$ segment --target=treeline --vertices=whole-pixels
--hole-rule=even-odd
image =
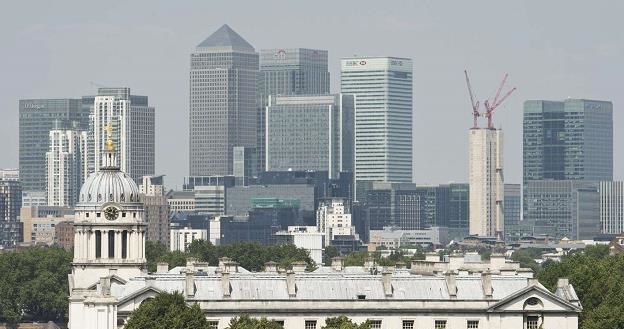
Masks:
[[[539,281],[551,291],[556,291],[557,278],[568,278],[575,289],[583,307],[579,328],[584,329],[617,329],[624,328],[624,254],[609,255],[608,246],[603,245],[588,247],[583,251],[564,257],[561,262],[547,261],[543,263],[537,274]]]
[[[170,267],[182,266],[186,265],[186,260],[191,257],[196,258],[201,261],[206,262],[213,266],[217,266],[220,258],[227,257],[239,263],[239,265],[250,271],[259,271],[263,270],[265,263],[272,261],[276,263],[283,268],[287,268],[294,262],[306,262],[309,270],[314,268],[316,264],[312,261],[307,250],[299,248],[293,245],[278,245],[264,246],[254,242],[242,242],[230,245],[222,246],[215,246],[208,241],[200,240],[194,240],[187,248],[186,252],[176,251],[169,251],[167,247],[157,242],[147,241],[146,246],[146,256],[148,264],[148,270],[152,272],[156,271],[157,262],[167,262]]]
[[[59,247],[33,247],[17,252],[0,253],[0,323],[15,323],[23,321],[36,321],[45,322],[49,321],[62,322],[67,321],[68,303],[68,275],[71,271],[72,254]]]

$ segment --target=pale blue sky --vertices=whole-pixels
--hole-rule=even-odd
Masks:
[[[196,45],[224,23],[228,24],[256,48],[310,47],[329,50],[332,92],[339,92],[339,58],[355,55],[386,55],[412,58],[414,62],[414,180],[419,183],[467,182],[467,131],[471,124],[471,111],[462,72],[468,68],[477,97],[482,100],[491,95],[505,72],[510,73],[509,84],[519,89],[495,114],[495,125],[503,127],[505,136],[505,176],[507,182],[520,182],[522,173],[522,101],[529,99],[563,99],[567,97],[609,100],[614,102],[615,178],[624,179],[622,143],[624,123],[622,81],[624,74],[624,1],[499,1],[440,1],[162,1],[16,1],[4,3],[0,15],[0,135],[3,141],[0,156],[0,167],[18,167],[18,99],[78,97],[96,92],[91,81],[104,86],[130,86],[135,94],[147,95],[157,111],[157,171],[167,175],[167,185],[181,187],[182,177],[188,174],[188,79],[189,55]]]

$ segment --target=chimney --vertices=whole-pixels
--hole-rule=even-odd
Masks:
[[[557,288],[560,288],[567,289],[569,285],[569,279],[565,278],[559,278],[557,282]]]
[[[192,257],[188,257],[186,261],[186,266],[188,270],[194,271],[195,263],[197,262],[197,258]]]
[[[449,255],[449,260],[448,269],[451,270],[457,270],[464,265],[464,255],[461,253],[452,253],[454,254]]]
[[[334,271],[342,271],[344,267],[344,258],[340,257],[335,257],[333,258],[332,259],[332,264],[331,266]]]
[[[492,297],[493,290],[492,285],[492,276],[491,272],[487,271],[481,273],[484,295],[487,299]]]
[[[221,274],[221,286],[224,298],[228,298],[231,297],[231,296],[230,273],[227,271],[223,271]]]
[[[231,259],[227,257],[223,257],[219,259],[219,263],[218,266],[221,270],[222,271],[228,271],[227,267],[229,262],[231,261]]]
[[[292,262],[292,270],[296,273],[301,273],[305,272],[306,266],[307,268],[307,263],[302,261]]]
[[[295,280],[295,272],[291,270],[290,270],[286,272],[286,274],[287,288],[289,297],[296,297],[296,294],[297,290]]]
[[[267,272],[272,273],[276,273],[278,269],[278,266],[276,262],[271,261],[264,263],[264,271]]]
[[[497,271],[499,271],[504,268],[506,263],[504,254],[496,253],[490,256],[490,270]]]
[[[371,269],[375,268],[375,262],[373,257],[367,257],[364,263],[364,269],[368,271],[373,270]]]
[[[167,273],[169,270],[169,264],[166,262],[161,262],[157,263],[157,268],[156,273]]]
[[[185,273],[185,292],[187,297],[194,297],[195,293],[194,276],[194,271],[192,271],[187,269]]]
[[[105,277],[101,277],[100,279],[100,283],[101,291],[102,296],[110,296],[111,292],[111,277],[109,276]]]
[[[444,273],[444,275],[445,279],[450,298],[456,298],[457,296],[456,273],[452,272],[453,271],[448,271]]]
[[[425,261],[432,262],[439,262],[440,260],[439,254],[434,252],[429,252],[425,253]]]
[[[392,273],[389,269],[384,269],[382,273],[382,281],[384,293],[386,297],[391,297],[393,296],[392,277]]]

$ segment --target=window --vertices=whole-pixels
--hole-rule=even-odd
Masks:
[[[402,329],[414,329],[414,320],[403,320],[402,323]]]
[[[446,329],[447,320],[435,320],[434,328],[437,329]]]
[[[478,329],[479,327],[479,321],[477,320],[468,320],[467,323],[467,329]]]
[[[317,321],[315,320],[305,320],[305,324],[304,329],[316,329]]]
[[[382,327],[382,320],[369,320],[370,324],[370,328],[373,329],[381,329]]]
[[[284,321],[282,320],[272,320],[275,322],[282,328],[284,328]]]
[[[218,327],[219,321],[217,320],[208,320],[207,322],[208,324],[208,328],[211,329],[218,329]]]
[[[102,246],[101,241],[101,231],[96,231],[95,234],[95,245],[96,243],[95,250],[95,257],[97,258],[101,258],[101,250]]]
[[[539,327],[538,323],[539,321],[539,317],[537,316],[527,316],[526,321],[526,329],[538,329]]]
[[[127,258],[127,243],[128,233],[125,229],[122,233],[122,238],[121,253],[122,258]]]
[[[115,254],[115,242],[114,231],[110,230],[108,232],[108,258],[113,258],[115,257],[114,252]]]

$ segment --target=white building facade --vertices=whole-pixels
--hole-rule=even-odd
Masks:
[[[624,233],[624,181],[605,181],[599,183],[600,211],[601,233],[606,234],[619,234]]]
[[[406,58],[386,57],[359,57],[341,59],[341,93],[355,95],[355,175],[356,193],[363,193],[363,182],[381,181],[388,182],[412,182],[412,119],[413,113],[412,68],[412,61]]]
[[[145,175],[153,175],[155,170],[155,108],[148,105],[148,100],[146,96],[130,95],[130,88],[100,88],[94,99],[94,105],[91,113],[92,121],[93,155],[89,158],[96,163],[89,166],[97,172],[100,166],[99,160],[103,154],[107,137],[107,129],[111,129],[114,137],[113,141],[115,148],[118,152],[121,170],[129,175],[138,183]]]
[[[323,256],[323,244],[325,235],[317,230],[319,229],[314,226],[289,226],[287,231],[276,232],[274,236],[279,237],[287,240],[298,248],[304,249],[308,251],[312,260],[317,264],[322,264]]]
[[[334,198],[320,201],[316,213],[317,225],[318,231],[324,235],[324,245],[328,246],[335,237],[340,235],[347,236],[355,234],[355,227],[352,226],[352,221],[350,205],[346,199],[338,198]]]
[[[170,230],[170,251],[180,251],[184,252],[190,243],[196,240],[202,240],[207,241],[208,235],[207,230],[203,229],[193,229],[185,227],[186,228],[176,228]]]
[[[474,128],[469,130],[469,234],[474,235],[495,237],[501,234],[503,222],[504,180],[503,182],[503,135],[500,129]]]
[[[84,180],[88,174],[84,171],[87,160],[87,132],[83,131],[67,130],[51,130],[49,133],[49,150],[46,154],[46,193],[47,205],[52,206],[73,206],[77,202],[78,196],[78,192]]]

